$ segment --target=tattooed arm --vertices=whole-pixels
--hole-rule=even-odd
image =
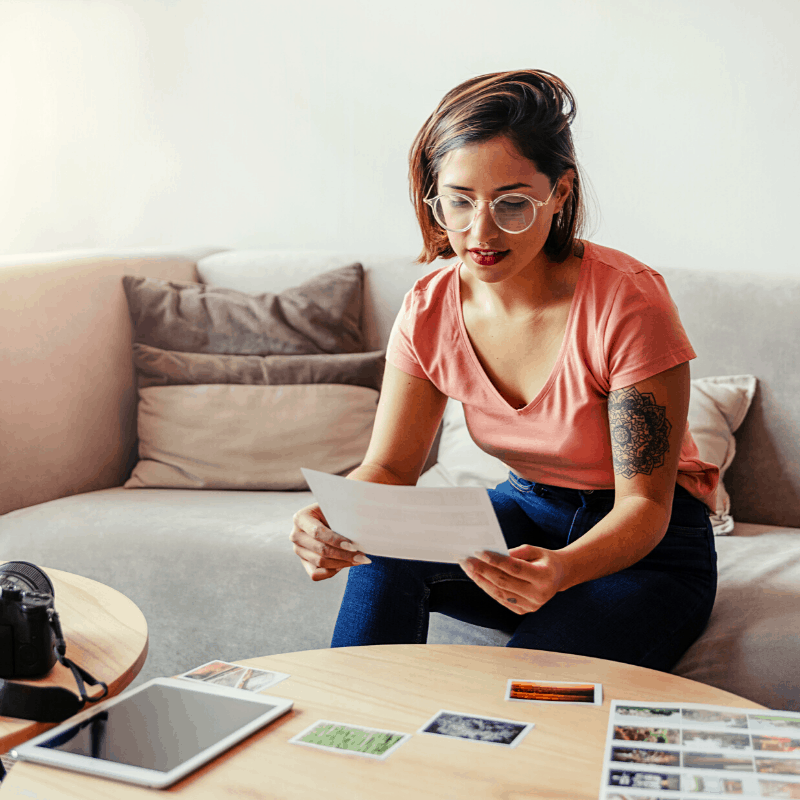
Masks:
[[[580,539],[560,552],[567,556],[561,589],[624,569],[647,555],[661,540],[669,523],[681,445],[687,421],[690,385],[689,363],[684,363],[633,386],[610,392],[608,400],[609,429],[615,472],[615,504],[612,512]]]
[[[562,549],[553,551],[526,545],[512,549],[508,558],[488,552],[461,564],[475,582],[509,609],[521,614],[534,611],[549,600],[555,593],[587,581],[617,572],[639,561],[655,547],[664,535],[670,518],[680,450],[687,420],[690,384],[689,366],[687,362],[632,386],[611,392],[608,399],[609,428],[615,473],[615,503],[612,511],[582,537]]]

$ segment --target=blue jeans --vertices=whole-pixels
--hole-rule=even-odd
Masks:
[[[670,523],[664,538],[646,557],[622,571],[572,587],[557,594],[537,611],[521,615],[511,612],[480,589],[457,564],[405,560],[371,556],[372,564],[351,568],[333,636],[332,647],[379,644],[426,643],[430,611],[435,611],[475,625],[501,630],[511,635],[507,646],[584,655],[669,671],[705,628],[714,603],[717,579],[715,546],[707,507],[681,487],[676,486]],[[614,490],[583,491],[532,483],[511,472],[508,480],[488,492],[509,549],[526,543],[557,550],[581,537],[613,509]]]

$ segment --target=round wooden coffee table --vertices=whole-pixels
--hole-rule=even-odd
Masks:
[[[137,606],[120,592],[93,580],[59,570],[41,567],[52,581],[55,592],[55,607],[58,612],[67,647],[66,654],[68,658],[108,685],[109,696],[116,695],[129,685],[140,671],[145,662],[148,646],[148,629],[144,616]],[[42,723],[0,716],[0,753],[6,753],[15,746],[53,727],[57,723]],[[42,679],[18,682],[36,686],[56,686],[63,687],[77,694],[78,688],[71,671],[57,662],[51,671]],[[89,696],[97,696],[101,689],[86,685]]]
[[[595,800],[599,792],[609,708],[611,699],[690,702],[756,708],[762,706],[724,691],[672,675],[598,659],[509,648],[450,645],[396,645],[309,651],[237,661],[248,666],[288,673],[292,676],[263,693],[294,699],[294,710],[166,791],[180,798],[382,798],[530,798]],[[292,737],[320,719],[414,733],[440,709],[535,722],[535,729],[514,749],[415,735],[384,761],[321,751],[288,743]],[[16,764],[0,788],[0,797],[33,797],[72,800],[133,800],[153,797],[153,791],[23,762]],[[603,684],[603,707],[564,706],[512,703],[504,700],[507,678],[590,681]]]

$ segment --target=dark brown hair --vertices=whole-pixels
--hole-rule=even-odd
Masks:
[[[522,70],[488,74],[469,79],[447,93],[416,136],[409,155],[410,194],[423,236],[423,250],[416,262],[423,263],[454,256],[446,231],[437,224],[430,208],[423,201],[436,182],[445,155],[452,150],[468,145],[485,142],[498,136],[505,136],[513,142],[517,150],[549,178],[551,188],[569,170],[574,171],[573,188],[561,212],[554,217],[544,248],[545,254],[553,261],[562,262],[573,253],[585,216],[580,175],[570,128],[576,114],[576,105],[570,89],[553,74],[538,70]]]

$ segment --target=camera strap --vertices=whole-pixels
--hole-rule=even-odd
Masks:
[[[0,679],[0,716],[44,722],[60,722],[77,713],[88,703],[95,703],[108,696],[108,688],[105,683],[96,679],[85,670],[66,657],[66,646],[57,612],[51,609],[48,615],[56,638],[54,649],[57,661],[70,669],[77,683],[79,695],[61,687],[51,687],[35,686]],[[104,692],[96,697],[89,697],[85,684],[102,686]]]

